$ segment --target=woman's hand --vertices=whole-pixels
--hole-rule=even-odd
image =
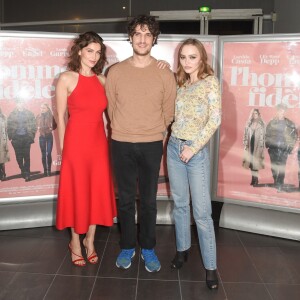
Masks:
[[[157,60],[157,65],[159,69],[163,69],[167,67],[168,68],[170,68],[170,65],[167,61],[163,60]]]
[[[180,155],[180,158],[183,162],[188,163],[189,161],[194,155],[193,151],[186,145],[184,145],[183,150]]]

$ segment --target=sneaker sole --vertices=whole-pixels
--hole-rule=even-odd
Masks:
[[[125,267],[123,266],[118,265],[116,261],[116,266],[121,269],[125,269],[123,270],[130,268],[131,265],[131,261],[130,263],[129,265]],[[131,260],[132,261],[133,257],[134,259],[135,253],[136,252],[134,252],[131,258]]]
[[[149,270],[145,265],[145,269],[149,272],[152,273],[159,272],[161,268],[160,266],[157,270],[151,270],[153,271]]]
[[[148,269],[146,265],[145,266],[146,271],[151,272],[149,273],[159,272],[161,268],[161,266],[156,270],[152,270]],[[143,261],[145,261],[143,256],[141,253],[141,257]]]

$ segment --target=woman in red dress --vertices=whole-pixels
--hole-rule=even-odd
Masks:
[[[71,228],[72,237],[69,246],[72,261],[75,266],[85,266],[86,262],[81,253],[80,234],[86,234],[82,242],[85,249],[88,262],[94,264],[98,262],[98,258],[94,245],[94,238],[97,225],[112,226],[116,211],[115,198],[109,160],[108,144],[103,121],[103,113],[107,105],[107,101],[104,88],[105,78],[101,73],[106,61],[105,46],[101,37],[93,32],[87,32],[80,35],[74,40],[69,59],[68,70],[60,75],[56,88],[56,94],[58,118],[58,127],[59,141],[62,153],[62,161],[58,195],[56,225],[58,229]]]

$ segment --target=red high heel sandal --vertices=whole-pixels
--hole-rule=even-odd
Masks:
[[[71,254],[71,260],[72,258],[72,253],[75,256],[79,257],[78,259],[72,260],[72,262],[75,266],[82,267],[86,266],[86,262],[84,258],[82,256],[78,255],[72,251],[72,249],[69,243],[68,248],[69,246],[69,250]],[[81,264],[81,263],[78,262],[85,262]]]
[[[92,264],[97,264],[99,260],[98,257],[97,253],[94,250],[88,257],[88,249],[85,245],[85,238],[83,241],[83,244],[85,248],[88,262]],[[96,261],[93,261],[93,259],[94,259],[97,258]]]

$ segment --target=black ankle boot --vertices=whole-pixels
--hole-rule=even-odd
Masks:
[[[218,282],[217,271],[215,270],[206,270],[206,283],[208,288],[212,290],[214,289],[218,289]]]
[[[251,181],[250,185],[253,185],[254,183],[254,177],[253,175]]]
[[[253,186],[257,186],[258,184],[258,177],[254,176]]]
[[[5,168],[4,164],[0,164],[0,180],[3,181],[6,179]]]
[[[180,269],[183,265],[183,263],[187,261],[188,257],[188,250],[184,251],[177,251],[175,256],[171,263],[171,268],[176,269]]]

